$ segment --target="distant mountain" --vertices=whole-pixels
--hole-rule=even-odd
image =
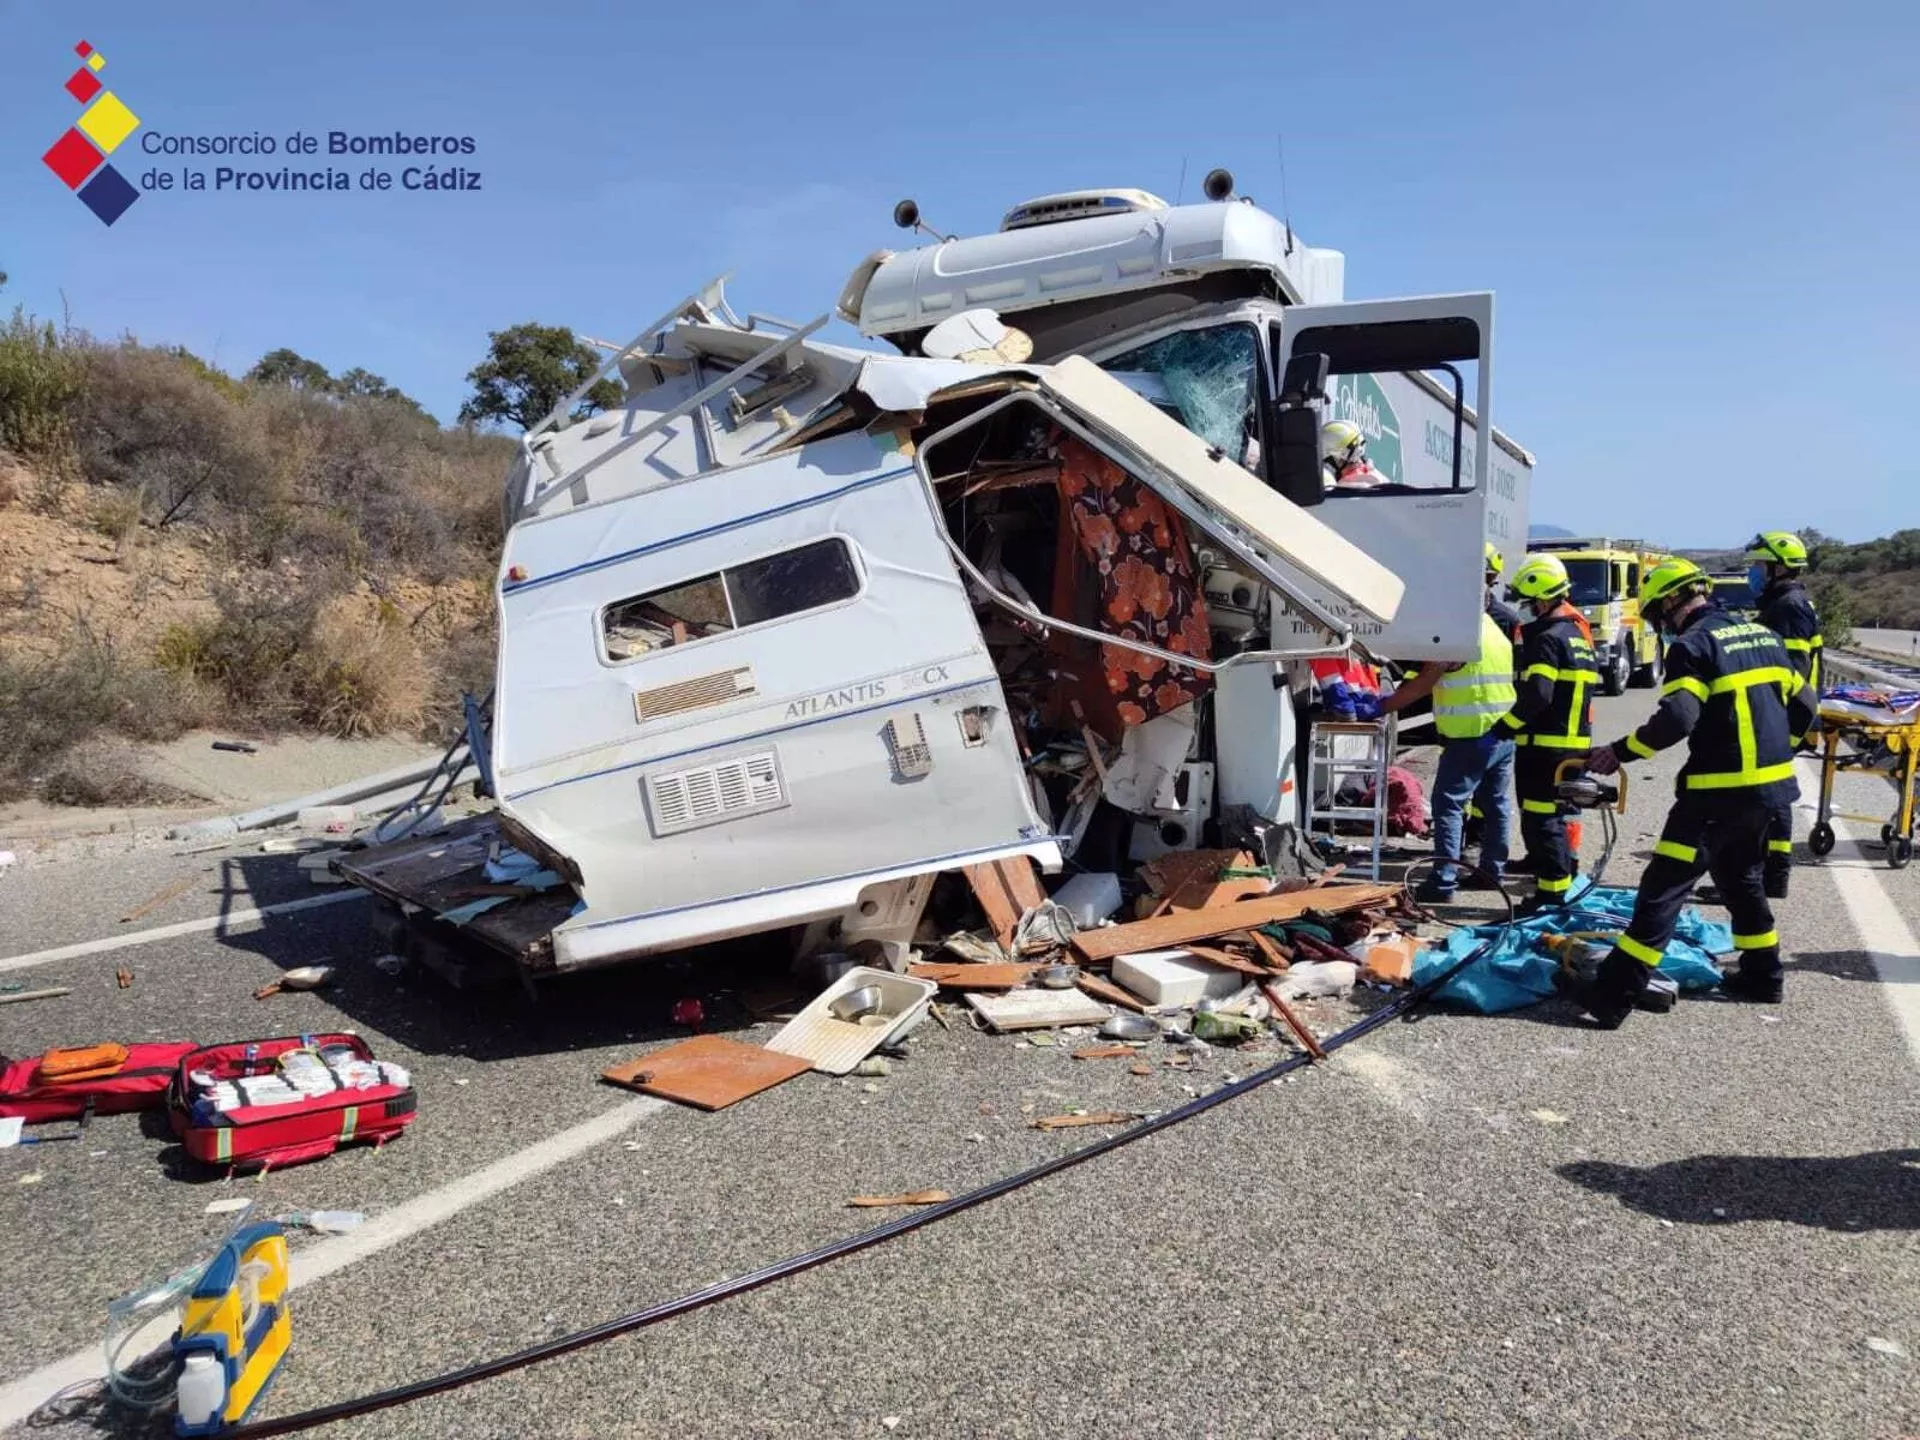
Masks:
[[[1552,539],[1573,537],[1577,532],[1559,526],[1540,524],[1532,524],[1529,528],[1528,539]]]

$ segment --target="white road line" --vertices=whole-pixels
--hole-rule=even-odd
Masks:
[[[1881,982],[1881,988],[1903,1032],[1916,1065],[1920,1063],[1920,944],[1884,889],[1879,868],[1847,863],[1830,863],[1824,867],[1837,888],[1863,950],[1869,955]],[[1836,819],[1830,821],[1838,844],[1859,843],[1844,822]],[[1809,780],[1809,766],[1802,765],[1803,793],[1818,794],[1817,770]]]
[[[41,951],[0,959],[1,973],[117,950],[165,939],[216,930],[223,934],[250,927],[268,918],[369,897],[367,892],[357,889],[331,893],[200,918]]]
[[[301,1249],[292,1256],[290,1284],[295,1288],[314,1283],[446,1220],[476,1204],[578,1156],[667,1108],[666,1101],[639,1097],[368,1219],[358,1230]],[[104,1377],[102,1346],[97,1343],[0,1387],[0,1429],[23,1422],[52,1396],[70,1387]]]

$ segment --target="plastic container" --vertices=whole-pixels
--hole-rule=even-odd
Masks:
[[[1081,929],[1090,929],[1117,912],[1122,904],[1122,892],[1119,877],[1112,873],[1082,873],[1072,877],[1051,898],[1071,914],[1077,927]]]
[[[184,1425],[207,1426],[221,1413],[225,1404],[227,1386],[224,1368],[212,1353],[196,1350],[186,1357],[176,1390],[179,1422]]]

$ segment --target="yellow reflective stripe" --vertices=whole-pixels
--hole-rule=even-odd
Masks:
[[[1705,683],[1693,677],[1683,676],[1669,681],[1664,685],[1661,694],[1665,697],[1681,691],[1694,695],[1704,703],[1708,698],[1710,693]]]
[[[1557,802],[1523,799],[1521,803],[1523,811],[1542,814],[1557,814],[1559,808]]]
[[[1771,852],[1790,854],[1793,848],[1791,840],[1772,839],[1768,840],[1768,848]]]
[[[216,1130],[216,1159],[221,1160],[230,1160],[232,1156],[232,1134],[230,1128],[222,1126]]]
[[[358,1106],[348,1106],[343,1112],[339,1140],[344,1143],[354,1140],[357,1128]]]
[[[1653,757],[1657,751],[1641,739],[1636,731],[1627,737],[1626,744],[1629,750],[1634,754],[1643,758]]]
[[[1624,953],[1650,966],[1659,966],[1662,957],[1661,951],[1647,945],[1625,934],[1621,934],[1615,941],[1617,948]]]
[[[1695,774],[1686,777],[1686,786],[1690,789],[1728,789],[1763,785],[1791,778],[1794,772],[1791,761],[1776,765],[1731,773]]]
[[[1718,677],[1709,686],[1710,693],[1743,693],[1746,689],[1763,684],[1775,684],[1786,685],[1796,673],[1785,667],[1773,666],[1763,666]]]
[[[1536,891],[1543,893],[1561,893],[1569,890],[1572,882],[1571,877],[1556,879],[1540,878],[1536,879]]]
[[[1698,858],[1698,851],[1696,847],[1664,839],[1657,842],[1653,849],[1653,854],[1689,864],[1695,863]]]
[[[1559,672],[1555,667],[1543,664],[1536,664],[1526,668],[1522,673],[1522,679],[1531,679],[1537,675],[1553,680],[1558,678]]]
[[[1563,681],[1571,683],[1598,683],[1601,678],[1598,670],[1572,667],[1562,668],[1539,663],[1528,667],[1522,673],[1523,679],[1541,676],[1558,682]]]
[[[1531,737],[1531,743],[1546,748],[1572,749],[1585,750],[1591,748],[1589,737],[1577,734],[1539,734]],[[1574,724],[1578,722],[1577,711]]]
[[[1743,689],[1736,692],[1734,696],[1735,717],[1742,771],[1750,770],[1757,765],[1757,739],[1753,723],[1750,697],[1747,690]]]
[[[1810,653],[1817,641],[1813,640],[1792,638],[1786,638],[1781,641],[1784,648],[1790,651],[1800,653]]]
[[[1757,934],[1749,935],[1734,934],[1733,939],[1735,950],[1749,950],[1777,948],[1780,940],[1776,929]]]

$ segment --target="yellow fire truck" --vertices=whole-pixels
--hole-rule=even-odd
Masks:
[[[1619,695],[1629,686],[1657,686],[1663,678],[1663,652],[1656,629],[1641,620],[1637,596],[1642,574],[1664,557],[1664,552],[1641,541],[1604,537],[1566,537],[1529,541],[1529,553],[1553,552],[1565,564],[1571,582],[1570,601],[1587,616],[1606,694]]]

